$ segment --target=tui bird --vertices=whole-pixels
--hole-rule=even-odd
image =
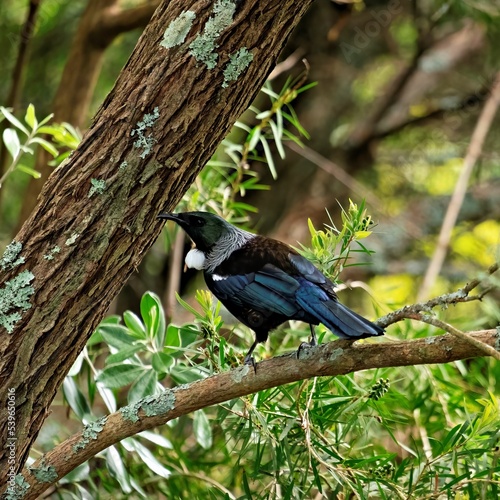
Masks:
[[[245,357],[244,363],[256,366],[252,354],[258,342],[266,342],[270,330],[289,320],[298,320],[309,323],[311,331],[311,345],[318,345],[313,325],[323,324],[340,338],[354,340],[383,334],[384,330],[338,302],[333,283],[328,279],[309,261],[285,243],[266,237],[253,234],[235,227],[217,215],[207,212],[161,213],[158,218],[173,220],[183,228],[196,245],[185,257],[187,267],[204,271],[204,278],[209,289],[239,321],[254,330],[256,338]]]

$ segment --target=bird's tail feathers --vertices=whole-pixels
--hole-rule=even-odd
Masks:
[[[329,329],[335,334],[341,338],[346,339],[353,338],[360,339],[373,336],[384,335],[384,330],[370,321],[353,311],[336,300],[331,300],[323,301],[319,300],[314,302],[310,301],[306,304],[301,304],[308,312],[314,316]]]

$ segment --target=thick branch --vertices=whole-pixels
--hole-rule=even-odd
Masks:
[[[456,336],[450,334],[428,338],[394,342],[354,343],[347,341],[337,341],[304,350],[299,360],[294,353],[263,361],[257,365],[256,374],[247,364],[231,371],[218,374],[194,383],[167,391],[158,396],[146,398],[135,405],[129,405],[101,420],[99,425],[93,425],[95,438],[89,438],[85,430],[67,439],[32,465],[31,469],[52,467],[55,474],[53,482],[60,478],[101,451],[125,438],[166,423],[173,419],[200,409],[281,385],[319,376],[334,376],[367,369],[425,364],[442,363],[484,355],[483,351]],[[31,486],[25,499],[34,499],[53,483],[41,483],[26,469],[22,475]],[[473,338],[487,345],[498,347],[499,339],[495,329],[467,333]]]
[[[123,33],[146,25],[160,2],[160,0],[150,0],[141,5],[125,9],[114,3],[107,9],[103,11],[103,16],[97,20],[95,27],[90,31],[92,38],[96,38],[104,43],[105,48],[119,35]]]

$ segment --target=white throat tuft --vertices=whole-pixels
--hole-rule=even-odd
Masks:
[[[196,248],[192,248],[188,253],[185,259],[185,263],[188,268],[193,268],[197,270],[200,270],[204,269],[205,265],[206,258],[204,253]]]

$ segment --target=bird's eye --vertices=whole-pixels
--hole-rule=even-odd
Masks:
[[[205,225],[205,221],[203,218],[199,217],[193,217],[191,223],[191,225],[197,227],[201,227]]]

